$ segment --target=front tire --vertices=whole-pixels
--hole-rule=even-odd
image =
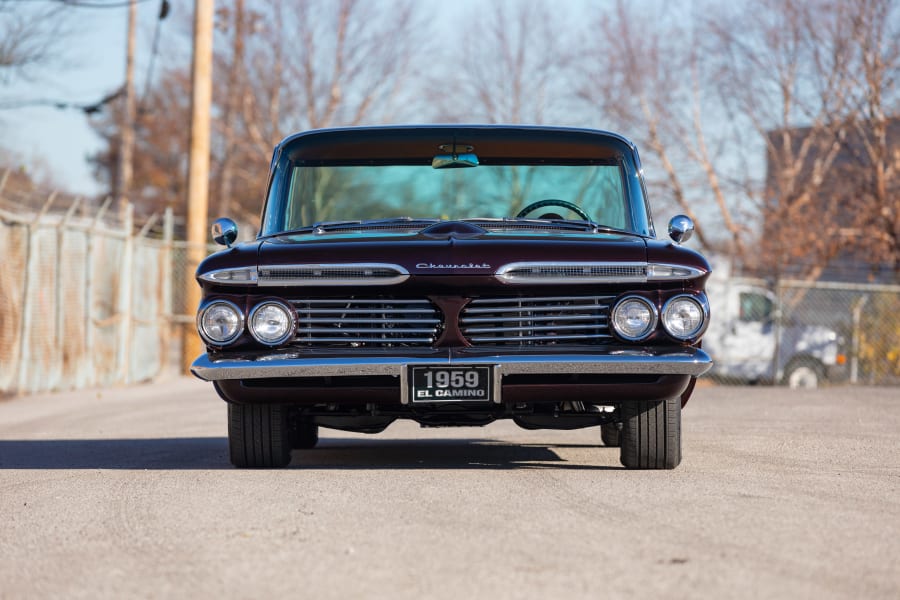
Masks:
[[[608,447],[620,447],[621,443],[621,433],[616,423],[605,423],[601,425],[601,439],[604,445]]]
[[[621,432],[621,442],[620,461],[628,469],[674,469],[681,461],[681,401],[680,396],[660,401],[645,401],[623,402],[621,406],[623,425]]]
[[[287,466],[291,459],[291,443],[288,424],[288,410],[286,406],[266,404],[236,404],[228,403],[228,436],[231,463],[238,468],[275,468]]]
[[[303,417],[298,415],[291,423],[291,446],[295,449],[312,449],[317,445],[319,438],[318,432],[319,428],[317,424],[309,417]]]

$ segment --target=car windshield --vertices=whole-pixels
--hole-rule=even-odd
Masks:
[[[267,233],[296,230],[315,223],[333,221],[387,219],[398,217],[443,219],[500,218],[514,217],[531,204],[551,199],[564,202],[548,203],[524,215],[531,218],[589,220],[610,228],[627,229],[630,224],[622,163],[610,160],[588,164],[482,164],[476,167],[435,169],[429,164],[407,165],[322,165],[292,164],[284,190],[284,201],[278,203],[280,215],[267,215]],[[579,210],[566,207],[564,203],[575,205]]]

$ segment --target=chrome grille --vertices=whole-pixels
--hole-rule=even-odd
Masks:
[[[541,345],[564,344],[596,344],[611,339],[608,326],[608,315],[613,296],[556,296],[528,298],[475,298],[464,308],[460,318],[460,325],[463,335],[474,345]]]
[[[258,285],[262,287],[271,286],[283,286],[309,284],[330,285],[387,285],[399,283],[409,278],[407,270],[397,265],[370,263],[337,263],[335,264],[314,264],[294,265],[260,266],[258,270]]]
[[[602,283],[643,282],[647,281],[647,265],[643,263],[599,263],[577,262],[568,263],[556,262],[524,262],[507,264],[497,271],[497,278],[506,283],[548,284],[581,282],[586,283]]]
[[[298,316],[295,344],[322,347],[383,347],[406,346],[431,346],[437,338],[441,322],[439,310],[426,299],[366,298],[339,298],[333,299],[310,298],[292,301]]]

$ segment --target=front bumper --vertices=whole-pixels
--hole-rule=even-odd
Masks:
[[[625,375],[677,375],[700,376],[711,368],[713,362],[703,350],[690,347],[668,348],[643,347],[626,349],[618,348],[600,351],[551,354],[544,352],[524,352],[508,353],[466,349],[458,349],[436,352],[425,356],[363,355],[356,357],[302,354],[295,352],[281,352],[248,353],[237,356],[203,354],[194,361],[190,370],[198,378],[209,381],[280,378],[327,377],[403,376],[407,367],[414,365],[494,365],[499,378],[512,375],[560,375],[564,374]]]

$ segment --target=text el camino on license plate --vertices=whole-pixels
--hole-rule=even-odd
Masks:
[[[412,366],[408,370],[410,402],[415,403],[458,402],[491,402],[493,393],[493,375],[491,366]]]

